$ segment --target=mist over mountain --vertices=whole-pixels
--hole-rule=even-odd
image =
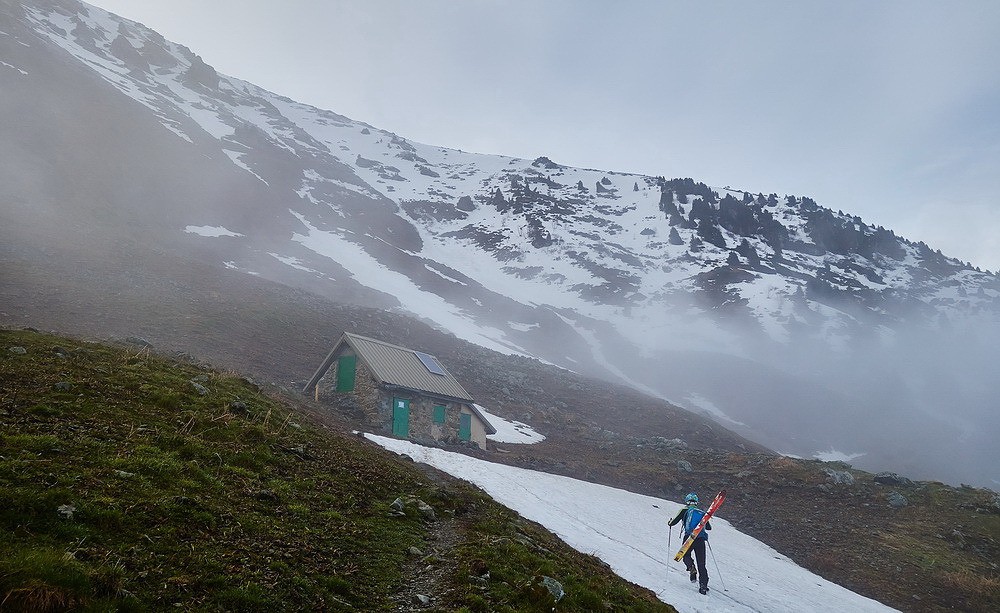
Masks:
[[[412,314],[455,336],[498,351],[534,357],[581,373],[624,382],[696,412],[706,412],[727,428],[786,454],[846,460],[870,470],[892,470],[916,477],[994,486],[1000,483],[996,367],[1000,337],[1000,277],[803,196],[767,193],[763,186],[710,186],[693,179],[567,167],[542,155],[532,160],[471,153],[419,143],[326,110],[316,109],[217,72],[197,54],[143,26],[74,0],[0,1],[0,209],[5,243],[74,245],[96,269],[123,244],[190,257],[346,302]],[[628,412],[628,406],[608,406],[608,412]]]

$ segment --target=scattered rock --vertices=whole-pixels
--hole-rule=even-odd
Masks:
[[[194,381],[190,381],[191,385],[194,389],[200,396],[204,396],[208,394],[208,389],[204,386],[199,383]]]
[[[316,458],[308,452],[304,445],[299,445],[292,447],[283,447],[282,449],[287,452],[303,460],[313,460]]]
[[[72,390],[72,384],[65,381],[61,381],[54,384],[54,389],[58,391],[68,391]]]
[[[680,438],[668,439],[661,437],[653,437],[653,446],[661,450],[685,450],[688,448],[688,444]]]
[[[418,557],[422,557],[423,556],[423,552],[418,548],[414,546],[410,546],[408,550],[408,553],[412,556]]]
[[[528,591],[536,602],[554,607],[565,595],[563,587],[561,583],[551,577],[536,575],[529,586]]]
[[[113,472],[116,476],[124,478],[130,478],[135,476],[135,473],[133,473],[121,470],[114,470]]]
[[[71,504],[64,504],[57,507],[57,511],[64,519],[71,520],[73,519],[73,515],[76,510],[75,506]]]
[[[200,374],[191,379],[192,382],[205,383],[209,381],[209,376],[205,374]]]
[[[25,355],[28,351],[23,347],[17,346],[13,346],[9,348],[9,352],[16,355]]]
[[[125,338],[125,342],[129,344],[136,345],[145,348],[151,348],[153,345],[147,340],[143,338],[134,336],[130,336]]]
[[[416,500],[416,505],[418,510],[425,519],[432,521],[436,520],[436,516],[433,508],[429,505],[420,499]]]
[[[237,398],[237,399],[229,403],[229,410],[236,414],[245,415],[249,413],[249,409],[246,403],[241,400]]]
[[[744,470],[742,471],[741,471],[734,476],[737,478],[746,478],[750,476],[752,476],[752,472],[748,470]]]
[[[957,529],[953,529],[951,535],[951,540],[953,540],[959,548],[964,549],[966,546],[966,541],[965,536],[962,532]]]
[[[689,473],[693,472],[693,468],[690,462],[683,460],[677,460],[677,466],[679,470]]]
[[[414,602],[421,605],[426,606],[430,604],[431,600],[428,596],[421,594],[415,594],[413,598],[414,598]]]
[[[908,487],[913,486],[913,482],[907,478],[891,472],[879,472],[874,477],[874,482],[886,485],[900,486],[904,486]]]
[[[846,470],[840,471],[830,468],[823,468],[824,472],[828,475],[828,480],[837,485],[853,485],[855,481],[853,474]]]
[[[908,505],[908,500],[903,496],[896,491],[892,491],[887,495],[887,499],[890,505],[894,508],[901,508]]]
[[[400,516],[405,515],[406,507],[412,505],[427,521],[432,521],[436,520],[436,515],[433,508],[423,501],[413,496],[407,496],[405,497],[397,497],[390,505],[390,516]]]

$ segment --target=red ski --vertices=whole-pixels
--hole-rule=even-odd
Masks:
[[[699,523],[684,542],[681,548],[674,558],[675,561],[680,561],[690,548],[695,540],[701,533],[705,526],[718,508],[721,506],[725,499],[726,491],[723,490],[719,492],[710,505]]]

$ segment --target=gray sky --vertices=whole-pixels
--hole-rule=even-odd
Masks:
[[[1000,2],[993,0],[836,0],[679,2],[670,0],[281,0],[91,0],[93,4],[142,23],[187,46],[221,72],[421,142],[472,151],[532,158],[543,155],[567,165],[696,179],[718,187],[729,185],[754,192],[808,195],[824,206],[849,212],[991,271],[1000,269]]]

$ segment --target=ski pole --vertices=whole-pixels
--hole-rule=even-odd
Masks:
[[[708,543],[709,551],[710,551],[715,565],[717,570],[717,575],[719,579],[723,586],[723,591],[729,591],[726,587],[725,583],[718,565],[717,560],[712,549],[710,541],[705,541]]]

